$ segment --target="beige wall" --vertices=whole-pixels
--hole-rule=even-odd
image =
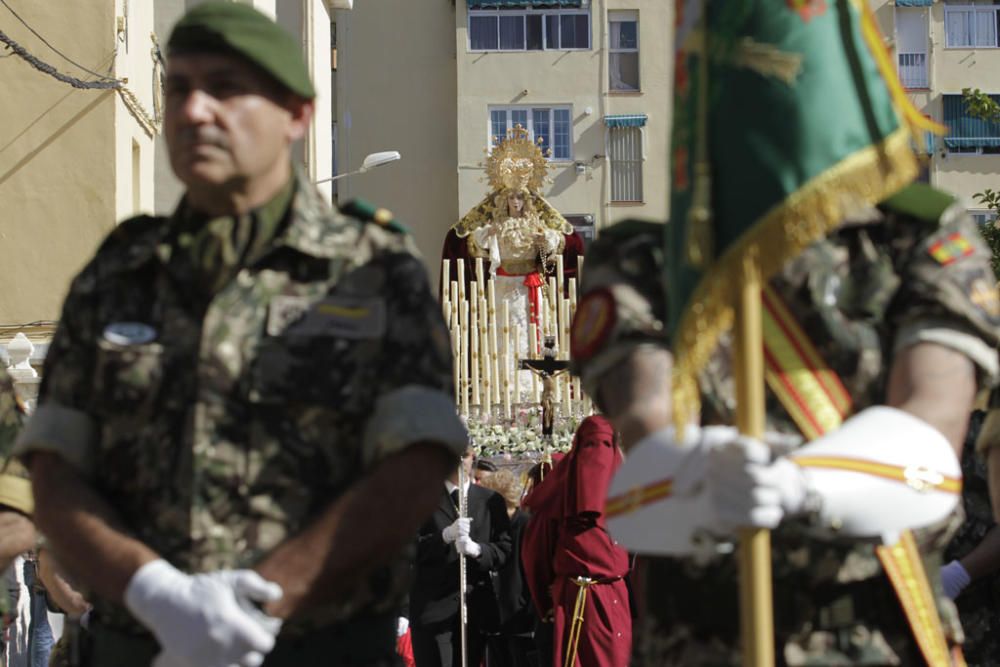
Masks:
[[[0,100],[0,234],[5,252],[2,276],[4,288],[0,297],[0,324],[15,324],[56,319],[69,282],[114,223],[118,212],[116,192],[116,95],[109,91],[76,89],[38,71],[16,55],[0,59],[0,79],[4,88]],[[109,72],[115,45],[114,17],[116,1],[106,0],[77,3],[52,3],[33,0],[6,0],[19,15],[54,46],[80,64],[97,72]],[[22,45],[28,52],[65,73],[84,79],[93,77],[60,58],[19,23],[4,7],[0,7],[0,24],[7,35]]]
[[[455,20],[451,3],[444,0],[430,2],[410,0],[365,0],[356,3],[352,11],[336,11],[338,38],[338,70],[336,78],[339,171],[346,172],[357,168],[368,153],[385,150],[400,150],[402,160],[364,174],[349,177],[337,183],[340,202],[359,196],[391,209],[411,230],[418,245],[432,267],[437,266],[444,234],[457,217],[457,179],[455,43]]]
[[[127,80],[132,102],[127,104],[121,95],[117,95],[114,107],[115,171],[115,219],[120,220],[142,213],[153,213],[155,203],[154,182],[154,154],[155,138],[159,131],[157,113],[162,98],[156,88],[159,84],[153,80],[155,74],[158,78],[159,66],[153,54],[154,42],[150,36],[154,28],[154,13],[151,6],[152,0],[145,2],[115,0],[115,16],[123,18],[123,29],[115,35],[118,54],[115,60],[115,77]]]

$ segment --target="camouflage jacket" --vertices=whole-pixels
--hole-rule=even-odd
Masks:
[[[918,187],[917,206],[883,207],[864,220],[846,224],[793,260],[770,283],[833,370],[838,373],[851,394],[855,412],[883,401],[893,350],[920,341],[932,341],[960,350],[976,363],[981,383],[991,383],[998,369],[995,351],[1000,313],[987,249],[972,222],[949,196]],[[912,639],[871,543],[817,540],[804,522],[789,521],[773,533],[773,571],[778,655],[790,664],[915,664]],[[644,559],[644,612],[634,635],[635,665],[739,665],[737,559],[728,556],[705,566],[681,559]],[[575,365],[591,388],[597,385],[598,375],[638,344],[666,345],[661,289],[649,276],[662,275],[661,233],[650,225],[634,224],[603,236],[588,253],[580,312],[587,312],[588,293],[610,289],[617,309],[612,331],[573,331],[574,345],[589,354]],[[702,378],[704,423],[734,423],[735,394],[729,360],[730,340],[724,340]],[[917,534],[936,586],[939,556],[955,520]],[[770,390],[767,397],[768,428],[785,432],[798,431]],[[943,621],[953,640],[962,638],[952,604],[939,595]],[[600,347],[575,344],[606,340]]]
[[[198,280],[176,270],[175,254],[180,252],[176,219],[141,217],[126,221],[113,231],[70,288],[56,335],[48,352],[38,408],[20,442],[20,453],[52,449],[78,468],[119,513],[132,534],[185,572],[252,566],[290,536],[297,533],[385,456],[418,441],[437,441],[459,453],[467,437],[454,408],[449,342],[443,319],[410,238],[375,214],[364,220],[329,211],[312,186],[300,177],[285,221],[254,261],[236,266],[232,278],[207,295]],[[406,553],[392,565],[359,582],[349,599],[302,622],[311,627],[336,622],[362,611],[392,609],[408,583]],[[94,608],[107,625],[128,632],[141,630],[122,608],[98,598]]]
[[[980,433],[984,415],[980,410],[972,414],[962,458],[963,486],[962,494],[965,519],[946,549],[944,555],[944,562],[963,558],[979,544],[988,533],[996,529],[990,502],[987,467],[984,458],[976,453],[974,444]],[[1000,617],[996,614],[1000,604],[1000,574],[992,573],[972,582],[955,600],[966,639],[963,648],[968,665],[992,665],[1000,653]]]
[[[8,372],[0,367],[0,513],[13,509],[17,511],[30,514],[32,509],[32,501],[27,472],[17,459],[10,458],[14,444],[23,424],[24,412],[15,392],[14,383]],[[6,584],[0,584],[0,615],[10,612],[10,604]]]

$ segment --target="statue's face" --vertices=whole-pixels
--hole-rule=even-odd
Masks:
[[[511,216],[516,217],[520,217],[523,211],[525,201],[523,192],[510,192],[507,198],[508,211]]]

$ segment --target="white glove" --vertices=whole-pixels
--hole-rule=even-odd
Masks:
[[[442,530],[442,538],[446,544],[454,543],[460,536],[469,537],[472,518],[459,518]]]
[[[278,585],[265,580],[252,570],[231,570],[192,575],[183,574],[163,559],[144,564],[132,577],[125,592],[125,603],[128,609],[153,632],[163,649],[154,664],[158,667],[181,665],[195,667],[258,667],[274,645],[275,638],[280,629],[280,622],[255,608],[252,602],[271,602],[281,598],[282,592]]]
[[[397,620],[397,638],[405,635],[409,627],[409,623],[408,618],[400,616]]]
[[[707,476],[707,485],[715,515],[720,525],[725,528],[748,527],[775,528],[785,515],[793,515],[805,510],[808,497],[808,483],[800,467],[788,459],[782,458],[772,461],[769,447],[759,440],[741,436],[725,444],[710,449]]]
[[[952,560],[941,568],[940,574],[943,588],[945,593],[949,599],[954,600],[971,582],[971,576],[958,560]]]
[[[456,549],[460,554],[477,559],[482,554],[482,547],[468,536],[464,535],[465,536],[459,536],[455,543]]]

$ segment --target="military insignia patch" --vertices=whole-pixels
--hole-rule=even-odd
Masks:
[[[1000,318],[1000,296],[998,296],[997,288],[982,278],[976,278],[970,285],[970,300],[978,307],[994,319]]]
[[[574,359],[585,362],[601,349],[606,342],[617,321],[615,298],[609,290],[602,289],[587,294],[580,302],[572,322],[571,339],[571,353]]]
[[[940,264],[946,266],[962,258],[973,254],[974,249],[971,243],[960,232],[956,232],[949,235],[944,239],[938,241],[931,245],[928,251],[931,256]]]
[[[383,299],[375,297],[327,296],[307,310],[302,318],[291,325],[286,331],[287,335],[329,336],[351,339],[368,339],[380,337],[385,333],[387,324],[386,305]]]

